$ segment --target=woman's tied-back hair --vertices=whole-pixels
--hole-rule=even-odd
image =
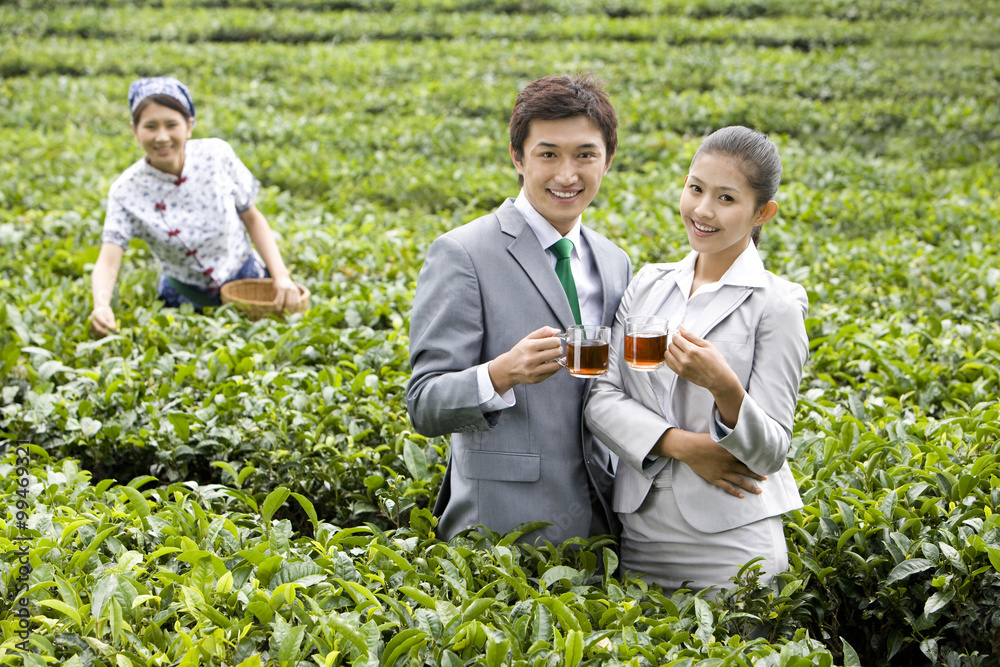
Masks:
[[[530,132],[530,123],[535,120],[556,120],[584,115],[600,129],[606,148],[606,165],[613,158],[617,145],[617,118],[609,97],[600,83],[588,74],[572,77],[564,76],[547,76],[529,83],[518,95],[515,101],[509,125],[510,140],[515,158],[520,162],[524,156],[524,144]],[[523,186],[523,176],[519,175],[518,185]]]
[[[782,166],[776,146],[766,135],[743,126],[731,126],[714,131],[701,145],[691,162],[692,169],[699,156],[708,154],[726,156],[739,164],[755,197],[755,208],[758,210],[775,197],[781,180]],[[761,227],[757,226],[753,229],[752,238],[757,245]]]

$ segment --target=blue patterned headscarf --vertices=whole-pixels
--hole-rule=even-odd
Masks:
[[[160,94],[167,95],[176,99],[188,110],[192,119],[192,125],[194,124],[195,108],[188,88],[176,78],[170,77],[154,77],[135,80],[129,86],[128,99],[131,113],[134,113],[137,106],[142,100],[152,95]]]

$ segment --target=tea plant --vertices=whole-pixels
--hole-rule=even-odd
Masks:
[[[147,476],[124,486],[105,481],[95,486],[70,458],[55,464],[40,447],[30,446],[26,480],[30,572],[23,593],[11,586],[19,569],[15,558],[0,560],[0,593],[15,603],[29,596],[32,653],[23,654],[32,664],[223,665],[299,664],[304,665],[488,664],[690,664],[692,660],[725,658],[732,664],[830,664],[829,656],[817,641],[798,636],[778,650],[759,639],[747,641],[716,627],[716,612],[700,597],[681,594],[670,599],[648,589],[640,580],[611,578],[617,559],[608,538],[535,549],[514,546],[519,530],[505,536],[474,532],[445,544],[434,537],[435,520],[426,509],[413,511],[409,527],[386,533],[371,524],[343,530],[319,519],[309,499],[280,486],[259,502],[232,486],[179,483],[157,488]],[[309,516],[315,537],[296,536],[289,521],[274,519],[279,506],[294,500]],[[4,502],[17,498],[13,456],[0,463],[5,481]],[[0,543],[7,554],[15,553],[16,527],[4,522]],[[8,619],[4,632],[13,634],[14,624]]]

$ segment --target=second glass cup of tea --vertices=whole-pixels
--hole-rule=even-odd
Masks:
[[[608,366],[611,327],[596,325],[570,325],[564,334],[557,334],[556,337],[562,340],[566,346],[566,355],[557,361],[565,367],[572,376],[583,378],[596,377],[606,374]]]
[[[664,365],[668,341],[668,320],[663,316],[634,315],[626,318],[625,327],[624,350],[624,358],[629,368],[639,371],[653,371]]]

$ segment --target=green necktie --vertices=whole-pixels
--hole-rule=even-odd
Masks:
[[[555,271],[566,293],[576,324],[582,324],[581,319],[578,296],[570,262],[570,256],[574,246],[571,240],[563,238],[548,248],[557,256]]]

